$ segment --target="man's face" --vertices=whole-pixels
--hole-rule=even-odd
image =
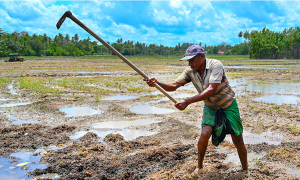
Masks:
[[[198,55],[188,60],[189,64],[189,65],[194,72],[197,72],[199,70],[200,72],[201,68],[203,68],[205,65],[205,61],[204,54],[200,54],[202,55]]]

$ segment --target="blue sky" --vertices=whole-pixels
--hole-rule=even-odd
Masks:
[[[35,33],[40,36],[46,34],[53,39],[59,33],[64,35],[68,34],[72,37],[77,33],[81,39],[89,37],[94,40],[94,38],[68,18],[58,31],[55,25],[64,12],[69,10],[81,21],[93,31],[106,41],[115,42],[120,38],[137,42],[149,44],[160,44],[173,47],[179,43],[185,42],[210,45],[218,45],[223,42],[233,45],[239,43],[238,33],[241,31],[252,30],[262,30],[265,26],[269,29],[275,31],[281,31],[285,28],[300,26],[300,1],[215,1],[217,0],[209,1],[200,0],[196,1],[182,0],[172,0],[166,1],[158,0],[136,1],[117,0],[111,1],[107,0],[75,1],[64,1],[46,0],[18,1],[10,0],[6,1],[0,0],[0,28],[10,34],[16,30],[20,31],[26,31],[31,35]]]

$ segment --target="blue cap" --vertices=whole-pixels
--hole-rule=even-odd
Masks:
[[[191,46],[186,50],[185,57],[181,59],[180,60],[180,61],[187,60],[188,60],[194,57],[199,54],[204,54],[205,52],[204,48],[198,45],[193,45]]]

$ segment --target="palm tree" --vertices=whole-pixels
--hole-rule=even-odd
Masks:
[[[239,39],[239,44],[240,42],[240,38],[243,37],[243,32],[241,30],[238,35]]]

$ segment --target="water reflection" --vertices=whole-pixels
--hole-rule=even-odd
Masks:
[[[283,95],[269,95],[271,96],[267,96],[259,97],[252,100],[257,101],[262,101],[266,103],[271,103],[279,105],[285,104],[298,105],[300,102],[300,98],[295,96]]]
[[[129,109],[130,111],[135,113],[138,114],[166,114],[171,113],[176,111],[174,110],[173,110],[162,108],[155,107],[148,105],[138,105],[140,106],[130,107]]]
[[[8,90],[9,89],[11,94],[16,95],[18,95],[18,92],[17,94],[13,88],[13,84],[12,84],[8,86]]]
[[[0,101],[10,101],[15,99],[0,99]]]
[[[285,83],[281,82],[277,83],[273,83],[259,84],[253,82],[251,83],[246,83],[248,84],[247,89],[248,91],[261,92],[267,94],[267,93],[272,94],[287,94],[296,95],[300,95],[300,84],[298,83]]]
[[[266,143],[272,145],[277,145],[281,144],[281,143],[284,139],[285,138],[279,135],[274,135],[270,132],[264,132],[260,134],[254,134],[247,131],[244,131],[243,134],[244,143],[247,144],[255,144]],[[227,141],[232,142],[232,140],[230,136],[228,134],[225,139]]]
[[[292,175],[297,178],[299,178],[300,176],[300,167],[293,169],[289,169],[285,172]]]
[[[6,104],[0,105],[0,107],[12,107],[25,105],[32,104],[32,102],[29,102],[25,103],[18,103],[10,104]]]
[[[66,108],[60,109],[61,112],[65,112],[67,115],[64,117],[74,117],[85,116],[90,115],[101,114],[101,110],[95,110],[91,108],[87,107],[72,107],[70,108]]]
[[[93,126],[93,128],[112,128],[110,129],[126,128],[132,126],[144,126],[159,122],[151,119],[138,119],[140,120],[126,121],[111,121],[107,122],[95,123]]]
[[[15,180],[24,179],[33,179],[28,177],[27,172],[32,171],[37,168],[42,169],[44,169],[48,167],[44,164],[40,164],[39,162],[42,156],[38,155],[36,156],[32,155],[35,153],[25,152],[16,152],[18,153],[13,153],[9,156],[17,158],[17,163],[15,163],[12,159],[4,158],[0,158],[0,177],[3,179]],[[28,168],[23,168],[21,167],[25,166]]]
[[[16,117],[12,115],[7,115],[8,119],[9,118],[14,120],[16,120],[11,123],[17,125],[24,124],[31,124],[38,123],[38,121],[29,121],[21,120]]]
[[[136,97],[134,96],[118,95],[116,96],[110,97],[103,100],[123,100],[136,99]]]
[[[292,67],[299,67],[300,65],[244,65],[242,66],[223,66],[226,68],[241,69],[255,69],[253,68],[258,69],[288,69]]]

